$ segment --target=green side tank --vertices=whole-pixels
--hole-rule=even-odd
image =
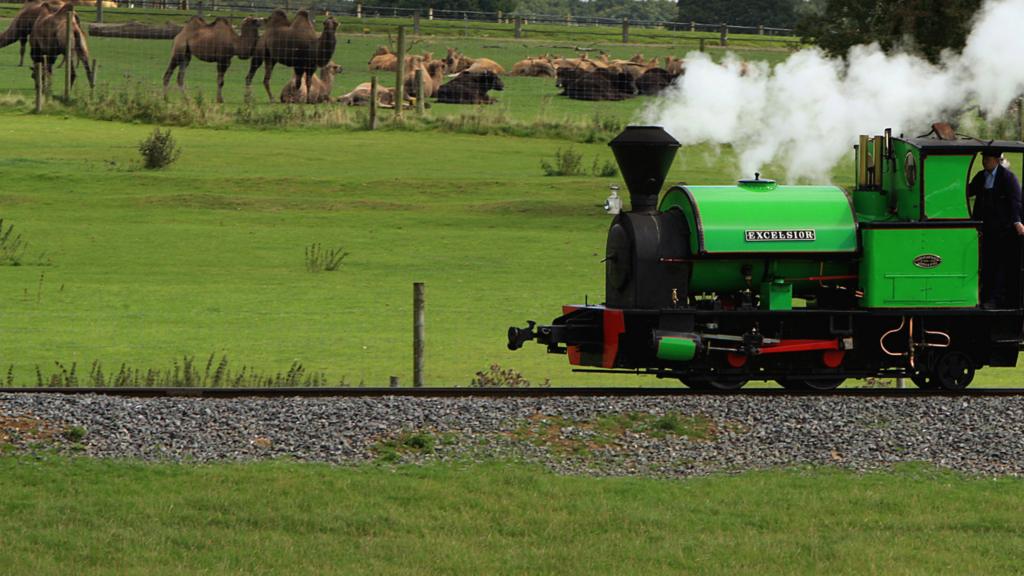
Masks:
[[[843,190],[833,186],[783,186],[769,180],[743,180],[734,186],[674,186],[667,191],[660,204],[659,212],[680,211],[685,219],[692,265],[689,289],[690,294],[713,293],[721,294],[748,290],[760,294],[761,307],[768,309],[790,309],[793,296],[812,296],[820,286],[854,281],[857,270],[855,259],[858,249],[856,220],[852,203]]]

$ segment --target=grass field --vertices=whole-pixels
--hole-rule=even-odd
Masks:
[[[50,374],[58,361],[83,373],[96,360],[109,372],[124,362],[137,368],[169,368],[173,360],[226,356],[235,371],[245,366],[267,374],[286,370],[294,361],[336,383],[384,385],[392,374],[411,382],[411,283],[427,283],[427,382],[436,385],[467,384],[475,373],[495,363],[518,369],[534,383],[549,377],[554,385],[658,383],[653,378],[572,374],[565,360],[534,347],[515,353],[505,350],[504,330],[527,320],[550,321],[565,303],[601,300],[603,292],[602,250],[608,218],[600,207],[614,178],[545,178],[539,164],[569,144],[555,140],[412,132],[377,132],[328,130],[175,129],[185,154],[170,169],[154,172],[139,169],[135,147],[152,127],[10,112],[0,113],[0,164],[6,179],[0,197],[0,216],[29,242],[24,266],[0,266],[0,367],[12,366],[16,382],[35,385],[37,365]],[[735,178],[731,152],[694,147],[680,154],[669,179],[723,184]],[[340,271],[315,274],[305,270],[304,249],[315,241],[350,252]],[[977,384],[1019,384],[1022,369],[981,371]],[[574,144],[587,163],[612,159],[605,144]],[[848,178],[849,166],[839,166],[835,178]]]
[[[56,458],[0,458],[0,572],[8,574],[222,574],[226,573],[451,574],[822,574],[1006,574],[1018,571],[1024,539],[1018,523],[1024,508],[1021,479],[971,479],[910,465],[891,473],[855,474],[827,469],[754,473],[677,481],[555,476],[530,467],[503,463],[391,468],[372,466],[345,468],[283,462],[239,465],[159,465]]]

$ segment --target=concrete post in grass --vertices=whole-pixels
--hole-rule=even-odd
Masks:
[[[720,31],[720,44],[724,47],[728,46],[728,24],[722,23]]]
[[[514,38],[520,39],[522,35],[522,22],[523,24],[522,17],[516,16],[514,20]]]
[[[413,349],[414,355],[413,378],[413,387],[423,387],[424,352],[425,343],[424,336],[424,332],[425,316],[424,312],[425,306],[425,284],[417,281],[414,285],[414,328]]]
[[[395,118],[398,119],[402,117],[402,104],[404,100],[404,84],[405,62],[405,52],[406,48],[405,39],[405,26],[398,26],[396,78],[395,93]]]
[[[428,20],[433,21],[434,19],[434,9],[432,8],[428,8]]]
[[[622,40],[623,44],[629,44],[629,21],[628,17],[624,17],[622,21]]]
[[[74,24],[74,7],[67,12],[66,23],[66,33],[65,38],[66,42],[65,53],[65,77],[64,98],[66,104],[70,99],[70,94],[72,78],[71,74],[74,66],[72,57],[75,53],[73,28]]]
[[[363,16],[362,11],[362,5],[361,3],[357,3],[355,7],[355,12],[357,20],[358,19],[362,19]]]

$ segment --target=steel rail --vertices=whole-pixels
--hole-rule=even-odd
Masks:
[[[896,397],[914,398],[923,397],[949,397],[953,398],[982,397],[1024,396],[1024,388],[982,388],[953,392],[941,390],[878,388],[843,388],[831,391],[791,390],[772,388],[752,388],[732,391],[696,390],[684,388],[598,387],[569,388],[565,387],[493,388],[447,387],[403,388],[365,387],[331,387],[219,388],[182,387],[172,388],[146,387],[50,387],[34,388],[8,387],[0,389],[0,394],[34,394],[81,395],[88,394],[142,398],[179,397],[212,399],[223,398],[267,398],[300,397],[314,398],[343,397],[498,398],[607,397],[730,396],[765,397],[845,397],[863,398]]]

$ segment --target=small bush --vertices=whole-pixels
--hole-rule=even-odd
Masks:
[[[139,151],[143,158],[144,167],[148,169],[161,169],[176,161],[181,153],[169,129],[165,132],[156,127],[151,135],[139,143]]]
[[[305,260],[307,270],[311,272],[332,271],[338,270],[342,262],[349,253],[344,251],[341,247],[334,249],[324,249],[320,243],[314,243],[305,249]]]
[[[13,232],[13,224],[9,225],[5,231],[3,227],[3,219],[0,217],[0,265],[11,265],[16,266],[20,265],[27,245],[20,234],[15,235]]]
[[[602,164],[596,156],[595,156],[591,171],[593,176],[600,177],[614,177],[618,175],[618,169],[615,163],[609,160],[605,160]]]
[[[546,159],[541,161],[541,167],[546,176],[579,176],[585,173],[582,162],[582,154],[577,152],[571,147],[564,150],[560,148],[556,151],[554,164],[549,163]]]
[[[494,364],[486,371],[481,371],[477,372],[470,384],[470,387],[479,388],[491,388],[495,387],[506,388],[523,388],[531,386],[531,382],[514,369],[502,369],[498,364]],[[550,384],[549,380],[545,379],[544,383],[539,386],[547,388]]]

